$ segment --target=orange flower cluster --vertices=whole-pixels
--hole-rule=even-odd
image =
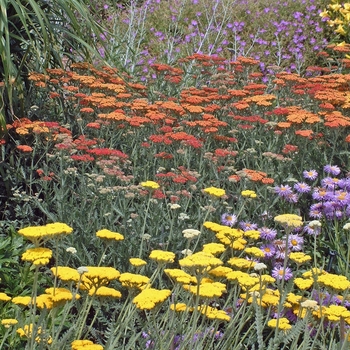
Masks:
[[[267,173],[264,172],[245,168],[240,171],[237,171],[237,175],[241,178],[241,177],[245,177],[254,182],[260,182],[264,184],[272,184],[274,183],[274,179],[267,177]]]

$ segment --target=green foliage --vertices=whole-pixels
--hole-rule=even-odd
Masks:
[[[65,56],[71,58],[73,54],[80,58],[87,59],[93,51],[101,29],[94,20],[88,8],[84,2],[77,0],[62,1],[58,0],[48,2],[43,0],[38,1],[28,0],[17,1],[13,0],[1,0],[0,5],[1,10],[0,17],[0,81],[2,81],[0,103],[0,127],[4,133],[4,120],[12,121],[13,117],[17,115],[23,117],[26,112],[24,108],[28,108],[27,94],[29,86],[27,78],[29,72],[49,67],[62,66],[62,61]]]

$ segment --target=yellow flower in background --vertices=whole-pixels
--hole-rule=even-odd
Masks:
[[[49,261],[52,257],[52,253],[51,249],[38,247],[39,248],[31,248],[26,250],[22,255],[22,260],[32,262],[34,265],[39,266],[45,265],[49,263]]]
[[[147,262],[142,259],[138,258],[130,258],[129,261],[132,266],[139,267],[143,266],[147,264]]]
[[[9,301],[11,300],[11,296],[10,298],[6,293],[1,292],[0,295],[0,301]]]
[[[68,282],[66,281],[71,281],[78,282],[80,279],[80,275],[77,270],[66,266],[57,266],[57,268],[55,267],[51,268],[51,272],[52,272],[54,276],[56,276],[63,281]]]
[[[200,312],[208,318],[214,320],[226,321],[230,321],[231,317],[223,310],[219,310],[210,306],[206,305],[202,306],[199,306],[198,309]]]
[[[209,274],[216,277],[222,277],[226,278],[228,273],[234,271],[231,268],[223,266],[219,266],[209,271]]]
[[[350,288],[350,282],[345,276],[328,273],[317,277],[317,283],[322,286],[339,292],[340,291],[344,291]]]
[[[249,247],[245,249],[245,253],[246,253],[254,257],[261,258],[265,257],[265,253],[260,249],[256,247]]]
[[[294,228],[301,227],[303,223],[301,217],[295,214],[283,214],[276,216],[274,219],[275,222],[279,223],[283,226]]]
[[[174,304],[171,304],[170,307],[171,310],[174,311],[178,312],[193,311],[192,308],[191,308],[184,303],[178,303]]]
[[[223,253],[226,249],[224,245],[220,243],[207,243],[209,244],[204,244],[203,247],[202,251],[206,253],[211,253],[209,254],[215,255]]]
[[[254,192],[256,191],[250,190],[243,190],[241,193],[242,196],[248,198],[256,198],[257,196],[258,195]]]
[[[149,256],[149,258],[161,264],[169,263],[173,263],[175,258],[175,253],[166,251],[158,250],[153,250]]]
[[[31,226],[18,230],[18,233],[24,237],[30,240],[35,244],[38,245],[42,242],[49,239],[60,238],[72,233],[73,229],[66,224],[57,222],[58,223],[53,223],[42,226]]]
[[[291,329],[292,327],[290,324],[288,319],[283,317],[281,318],[275,319],[271,319],[268,323],[267,325],[272,328],[277,328],[285,331]]]
[[[312,260],[311,256],[306,254],[302,252],[291,252],[289,255],[289,259],[294,262],[298,264],[301,264]]]
[[[294,280],[294,284],[301,290],[308,290],[313,285],[314,281],[313,279],[295,278]]]
[[[340,321],[341,318],[346,319],[350,318],[350,312],[346,307],[339,305],[329,305],[329,306],[322,308],[322,311],[329,321],[337,322]]]
[[[254,267],[256,263],[255,261],[249,260],[244,258],[234,257],[228,260],[228,264],[239,269],[249,269]]]
[[[191,275],[180,269],[165,269],[164,271],[168,277],[180,284],[185,284],[196,283],[197,281],[195,277]]]
[[[98,344],[94,344],[92,341],[88,340],[76,340],[71,343],[71,350],[103,350],[103,346]]]
[[[139,310],[150,310],[154,308],[164,301],[171,295],[171,291],[166,289],[164,290],[159,290],[152,288],[147,288],[149,289],[145,289],[138,295],[133,299],[133,302]]]
[[[219,188],[213,187],[209,187],[202,190],[207,194],[208,194],[213,197],[219,198],[223,197],[226,193],[225,190]]]
[[[147,189],[154,190],[160,188],[160,186],[157,182],[151,181],[144,181],[146,182],[141,182],[141,186]]]
[[[186,268],[190,270],[194,270],[197,272],[202,272],[205,270],[209,270],[218,266],[224,265],[223,264],[223,262],[219,259],[215,257],[211,254],[204,252],[197,252],[192,255],[188,256],[183,259],[179,260],[179,263],[181,267]]]
[[[8,327],[18,324],[18,320],[10,318],[11,319],[3,319],[1,320],[1,324],[6,328],[10,328]]]
[[[127,273],[122,273],[119,278],[119,280],[122,284],[122,286],[129,288],[134,288],[141,289],[146,285],[148,284],[150,280],[149,277],[137,274],[130,273],[126,272]]]
[[[247,238],[251,238],[251,239],[255,240],[259,239],[261,234],[260,233],[259,231],[255,230],[248,230],[243,232],[243,236]]]
[[[202,283],[198,286],[194,285],[183,285],[183,288],[188,291],[194,295],[198,295],[203,298],[218,298],[222,296],[222,294],[226,292],[226,285],[222,283],[218,282],[214,282],[212,283]]]
[[[346,35],[346,32],[342,24],[339,24],[336,30],[334,31],[337,33],[341,35]]]
[[[89,289],[95,288],[97,289],[102,286],[107,285],[111,281],[118,279],[120,276],[120,272],[112,267],[106,267],[86,266],[88,271],[83,274],[81,278],[81,288],[91,290]]]
[[[117,241],[124,240],[124,236],[122,234],[115,232],[113,232],[107,229],[103,229],[96,232],[96,236],[102,239],[109,240],[115,240]]]
[[[122,296],[121,292],[113,288],[108,287],[104,286],[100,286],[97,290],[92,289],[89,291],[89,295],[94,295],[98,297],[108,297],[120,299]]]
[[[29,296],[17,296],[12,298],[12,303],[16,304],[17,305],[28,306],[31,302],[32,298]]]

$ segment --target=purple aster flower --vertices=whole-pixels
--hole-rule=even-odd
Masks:
[[[311,191],[311,186],[308,185],[304,182],[300,182],[296,183],[293,187],[295,191],[296,190],[299,193],[307,193]]]
[[[261,227],[263,228],[258,228],[258,230],[260,233],[260,237],[263,239],[269,240],[270,241],[274,239],[275,239],[276,235],[277,235],[277,231],[273,229],[271,229],[267,227]]]
[[[272,271],[272,277],[273,277],[278,280],[282,280],[283,278],[286,282],[287,281],[294,276],[293,275],[292,270],[288,267],[287,266],[284,270],[283,266],[275,266]]]
[[[309,214],[311,218],[316,219],[321,219],[323,217],[322,210],[323,204],[321,203],[316,203],[310,206],[310,210]]]
[[[317,178],[318,174],[316,170],[305,170],[303,173],[303,177],[308,180],[315,180]]]
[[[337,178],[329,177],[325,177],[325,178],[321,180],[321,185],[326,188],[333,189],[338,185],[339,179]]]
[[[285,198],[287,202],[292,203],[297,203],[299,198],[297,194],[293,193],[289,195]]]
[[[316,200],[323,201],[321,200],[326,200],[326,196],[330,194],[328,192],[325,188],[315,188],[312,194],[312,198]],[[331,193],[332,195],[332,192]]]
[[[257,224],[253,223],[252,223],[241,221],[239,224],[239,225],[243,231],[253,230],[257,230],[258,226]]]
[[[323,170],[325,171],[323,172],[330,174],[334,176],[339,175],[341,171],[339,167],[335,165],[325,165]]]
[[[302,250],[302,246],[304,241],[303,237],[300,236],[295,234],[291,234],[288,238],[288,247],[293,251],[300,251]]]
[[[276,249],[274,245],[272,244],[266,244],[261,246],[261,250],[264,252],[265,256],[265,258],[270,258],[274,256],[276,252]]]
[[[224,225],[232,227],[232,226],[236,224],[237,220],[237,216],[233,214],[224,213],[221,217],[221,223]]]
[[[281,197],[285,198],[293,194],[292,188],[288,185],[282,185],[280,186],[276,186],[273,191]]]

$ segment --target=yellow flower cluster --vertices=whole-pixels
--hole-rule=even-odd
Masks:
[[[250,190],[243,190],[241,193],[242,197],[249,198],[256,198],[257,196],[258,195],[254,192],[256,191]]]
[[[39,344],[48,344],[48,345],[52,343],[52,339],[50,335],[46,334],[46,333],[40,326],[36,331],[35,341]],[[21,336],[19,337],[25,337],[29,338],[32,336],[33,328],[33,324],[28,324],[30,325],[24,325],[24,327],[23,328],[19,328],[15,331]]]
[[[214,255],[220,254],[224,252],[226,249],[224,245],[220,243],[207,243],[209,244],[204,244],[202,250],[203,252],[208,253]]]
[[[2,318],[1,323],[5,328],[9,328],[11,326],[18,324],[18,320],[17,319],[13,319],[11,318],[9,319],[3,319]]]
[[[294,262],[298,264],[302,264],[306,262],[311,261],[311,256],[306,254],[302,252],[291,252],[289,255],[289,259]]]
[[[38,295],[36,298],[36,304],[38,308],[42,309],[46,308],[47,309],[51,309],[62,305],[68,301],[73,300],[73,295],[71,291],[65,288],[48,288],[45,290],[45,294]],[[76,299],[80,299],[80,295],[77,293],[74,297]]]
[[[338,292],[343,291],[344,291],[350,288],[350,282],[345,276],[328,273],[327,273],[320,276],[318,276],[317,280],[318,284],[331,290],[334,290]]]
[[[342,4],[337,3],[333,4],[329,4],[326,9],[319,14],[323,19],[327,19],[327,23],[331,28],[336,27],[335,32],[339,34],[344,37],[348,34],[348,27],[350,23],[350,4],[345,2]]]
[[[135,288],[138,289],[142,289],[148,284],[150,280],[149,277],[137,274],[130,273],[126,272],[127,273],[122,273],[119,278],[119,280],[122,284],[122,286],[133,289]]]
[[[210,319],[224,321],[230,321],[231,317],[223,310],[219,310],[210,306],[206,305],[204,306],[199,306],[198,309],[200,312],[208,318]]]
[[[218,282],[215,282],[211,283],[202,283],[198,286],[194,285],[183,285],[183,288],[188,291],[192,294],[194,295],[198,295],[203,298],[218,298],[222,296],[222,294],[226,292],[226,285],[222,283]]]
[[[198,252],[186,257],[183,259],[179,260],[179,262],[180,266],[191,271],[196,271],[194,272],[200,273],[204,271],[205,270],[209,271],[209,270],[218,266],[223,265],[223,262],[219,259],[215,257],[211,254],[203,252]]]
[[[167,289],[163,290],[159,290],[152,288],[149,288],[145,289],[133,299],[133,303],[135,304],[138,309],[145,310],[150,310],[154,308],[164,301],[171,295],[171,291]]]
[[[52,256],[52,250],[48,248],[38,247],[36,248],[31,248],[26,250],[22,255],[22,260],[31,262],[34,264],[32,265],[40,266],[48,264]]]
[[[164,271],[168,277],[180,284],[185,284],[196,283],[197,281],[195,277],[191,275],[180,269],[165,269]]]
[[[295,214],[283,214],[276,216],[274,219],[275,222],[279,223],[283,226],[293,228],[301,227],[303,223],[301,217]]]
[[[152,190],[158,189],[160,187],[158,183],[153,181],[144,181],[146,182],[141,182],[141,186],[147,189]]]
[[[129,261],[132,266],[139,267],[143,266],[147,264],[147,262],[142,259],[138,258],[130,258]]]
[[[224,189],[222,189],[214,187],[208,187],[203,190],[204,193],[208,194],[213,197],[218,198],[219,198],[223,197],[226,193]]]
[[[276,319],[272,319],[268,322],[268,326],[272,328],[278,328],[278,329],[286,331],[286,330],[290,330],[292,327],[290,324],[288,319],[283,317],[281,318]]]
[[[103,229],[96,232],[96,236],[102,239],[107,240],[115,240],[117,241],[124,240],[124,236],[122,234],[115,232],[113,232],[107,229]]]
[[[73,229],[64,223],[57,222],[41,226],[32,226],[21,229],[18,232],[19,234],[32,241],[34,244],[39,245],[43,241],[50,239],[59,238],[72,233]]]
[[[9,301],[11,300],[11,296],[10,298],[6,293],[1,292],[0,295],[0,301]]]
[[[103,346],[98,344],[94,344],[92,341],[88,340],[76,340],[71,343],[71,350],[103,350]]]
[[[159,250],[153,250],[149,256],[150,259],[154,260],[160,264],[173,263],[175,258],[175,254],[172,252],[165,251]]]

